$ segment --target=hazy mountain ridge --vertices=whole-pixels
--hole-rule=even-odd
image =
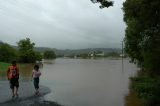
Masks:
[[[82,54],[86,54],[87,53],[100,51],[106,53],[112,52],[116,52],[121,53],[121,49],[119,48],[94,48],[80,49],[65,49],[65,50],[53,48],[45,47],[35,47],[34,50],[39,52],[43,52],[47,50],[53,50],[56,54],[57,55],[69,55],[74,54],[75,55]],[[11,45],[13,48],[18,49],[18,47],[13,45]],[[0,41],[0,44],[3,44],[5,42]]]
[[[64,50],[52,48],[40,47],[35,47],[35,50],[40,52],[44,52],[46,50],[51,50],[56,51],[54,52],[58,55],[68,55],[75,54],[75,55],[79,54],[83,54],[91,52],[95,52],[100,51],[106,53],[112,52],[116,52],[121,53],[121,49],[119,48],[94,48],[80,49],[66,49]]]

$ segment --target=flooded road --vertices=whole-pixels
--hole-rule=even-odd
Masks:
[[[50,88],[51,89],[51,93],[45,96],[45,100],[56,101],[62,105],[73,106],[124,106],[125,104],[125,97],[128,93],[129,92],[128,88],[129,84],[129,77],[134,76],[136,73],[137,69],[135,65],[129,63],[129,60],[125,59],[124,62],[124,70],[122,70],[122,60],[104,59],[55,59],[57,60],[50,61],[44,64],[42,69],[41,84]]]

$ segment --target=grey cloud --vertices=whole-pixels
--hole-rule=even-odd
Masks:
[[[124,0],[115,0],[115,6],[107,9],[99,9],[98,4],[92,4],[90,0],[0,0],[0,26],[1,24],[0,33],[0,40],[10,43],[15,45],[18,40],[28,37],[37,44],[35,46],[43,46],[64,49],[90,48],[99,47],[120,47],[120,41],[123,39],[124,35],[125,23],[124,25],[123,19],[122,4]]]

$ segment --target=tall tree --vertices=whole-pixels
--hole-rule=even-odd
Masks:
[[[36,55],[34,51],[33,50],[35,43],[32,43],[29,38],[25,38],[27,39],[23,39],[18,42],[17,42],[19,50],[20,63],[21,62],[28,63],[32,63],[36,61]]]
[[[44,53],[43,57],[45,58],[43,59],[55,59],[56,57],[56,55],[54,51],[52,50],[46,50]]]
[[[160,1],[158,0],[126,0],[123,5],[124,15],[124,21],[125,21],[127,26],[126,30],[125,39],[125,45],[126,51],[132,59],[132,60],[137,62],[141,64],[141,66],[148,70],[157,71],[160,69],[160,59],[157,58],[160,58],[160,14]]]

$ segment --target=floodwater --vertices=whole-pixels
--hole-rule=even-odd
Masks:
[[[51,89],[51,93],[45,96],[45,99],[49,101],[55,101],[59,103],[60,104],[67,106],[125,106],[126,104],[126,100],[128,101],[129,86],[129,77],[135,76],[138,70],[134,64],[129,63],[129,59],[124,59],[123,64],[124,62],[123,69],[122,66],[122,60],[120,59],[67,59],[61,58],[63,59],[60,59],[44,61],[43,66],[44,67],[40,69],[42,73],[42,75],[40,78],[40,84],[44,86],[46,86]],[[33,67],[33,65],[27,64],[24,65],[20,65],[20,72],[21,76],[20,77],[20,81],[30,81],[31,79],[31,75]],[[1,73],[0,79],[2,80],[6,80],[6,76],[2,74]],[[129,100],[131,97],[131,101],[133,101],[133,97],[129,95]],[[127,106],[133,106],[128,104]]]
[[[45,99],[48,100],[52,101],[56,101],[61,104],[67,106],[124,106],[125,104],[125,98],[129,91],[128,89],[129,83],[129,77],[133,76],[137,73],[137,69],[135,65],[131,64],[128,59],[124,59],[124,67],[122,71],[122,60],[120,59],[55,59],[57,60],[45,62],[43,66],[41,80],[41,84],[47,86],[51,89],[51,93],[45,96]]]

